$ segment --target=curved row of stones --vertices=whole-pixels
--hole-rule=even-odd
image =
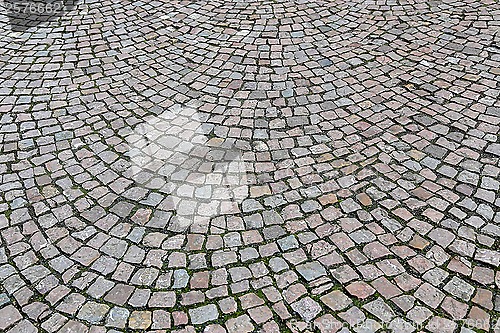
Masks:
[[[84,0],[59,18],[19,32],[11,32],[7,21],[1,24],[1,116],[0,293],[0,329],[10,332],[113,332],[127,330],[229,332],[326,332],[388,329],[397,332],[495,330],[500,310],[500,213],[500,166],[499,39],[500,6],[493,1],[466,2],[262,1],[113,3]]]

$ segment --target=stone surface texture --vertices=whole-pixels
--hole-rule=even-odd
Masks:
[[[495,0],[309,0],[141,1],[79,0],[43,18],[25,14],[7,0],[0,15],[0,332],[71,332],[76,333],[159,332],[500,332],[500,3]]]

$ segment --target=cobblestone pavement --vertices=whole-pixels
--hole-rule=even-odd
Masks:
[[[58,14],[41,18],[4,13],[0,17],[0,332],[212,332],[500,332],[500,117],[500,4],[497,0],[265,1],[139,1],[81,0]]]

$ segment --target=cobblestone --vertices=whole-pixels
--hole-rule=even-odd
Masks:
[[[66,2],[54,12],[32,0],[26,4],[3,3],[0,24],[0,332],[112,333],[133,331],[178,332],[322,332],[369,332],[377,330],[447,332],[496,331],[500,325],[500,109],[499,2],[490,0],[409,1],[181,1],[121,2],[85,0]],[[20,11],[21,4],[44,13]]]

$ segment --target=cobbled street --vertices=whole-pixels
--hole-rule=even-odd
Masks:
[[[82,0],[78,1],[2,0],[0,18],[0,333],[65,333],[171,332],[184,333],[373,332],[500,333],[500,2],[496,0],[262,0],[169,0]]]

